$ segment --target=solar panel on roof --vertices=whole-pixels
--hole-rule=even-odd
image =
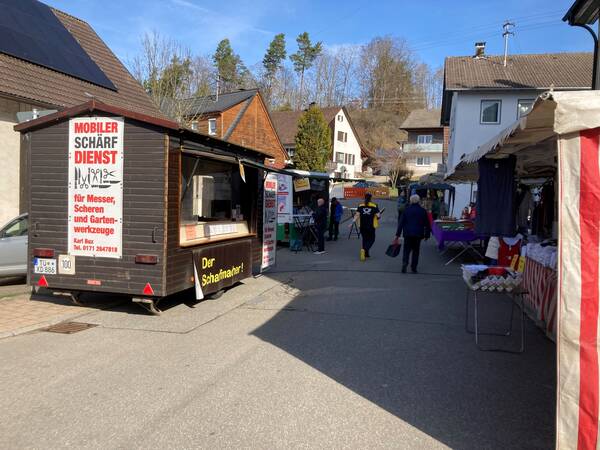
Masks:
[[[117,90],[111,81],[97,65],[55,15],[48,6],[35,0],[0,0],[0,52],[74,77],[111,90]]]

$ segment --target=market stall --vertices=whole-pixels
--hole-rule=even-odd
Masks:
[[[501,190],[508,203],[500,205],[480,198],[478,217],[498,219],[516,230],[519,205],[508,208],[515,197],[507,196],[501,180],[509,180],[508,188],[516,191],[518,183],[526,179],[541,179],[547,188],[548,199],[545,207],[554,211],[541,214],[551,220],[524,247],[524,283],[528,291],[526,303],[535,314],[534,319],[542,322],[545,330],[553,330],[555,323],[558,355],[557,448],[596,449],[599,444],[599,364],[600,256],[600,91],[582,91],[578,92],[549,92],[537,99],[530,113],[473,153],[464,157],[448,179],[455,181],[483,180],[487,183],[499,173],[498,182],[490,187]],[[557,238],[555,250],[549,237]]]
[[[181,128],[175,122],[143,115],[94,101],[15,126],[22,134],[23,151],[27,152],[29,164],[30,223],[28,280],[31,284],[47,288],[54,293],[68,294],[76,301],[79,294],[86,291],[127,294],[154,313],[159,313],[156,304],[161,298],[188,288],[195,288],[198,299],[232,285],[260,270],[262,255],[262,200],[265,156],[248,149]]]
[[[441,218],[453,215],[455,192],[455,187],[450,184],[442,182],[418,182],[416,183],[411,183],[408,187],[409,195],[418,194],[422,199],[421,203],[428,211],[432,212],[432,203],[435,198],[445,206],[439,213]]]

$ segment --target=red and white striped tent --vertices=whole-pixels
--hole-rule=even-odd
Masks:
[[[599,419],[600,365],[599,361],[600,335],[599,307],[600,299],[600,92],[596,91],[548,92],[537,99],[531,112],[471,154],[464,157],[447,179],[457,181],[477,180],[477,161],[481,158],[502,158],[510,154],[517,156],[517,170],[522,177],[553,177],[558,180],[558,224],[559,236],[557,360],[557,449],[600,449]]]

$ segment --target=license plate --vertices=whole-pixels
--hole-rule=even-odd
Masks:
[[[34,258],[34,273],[39,274],[43,274],[56,275],[57,271],[56,259],[38,258]]]

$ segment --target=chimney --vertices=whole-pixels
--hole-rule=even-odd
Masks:
[[[486,42],[476,42],[475,45],[475,53],[474,58],[484,58],[485,56],[485,50]]]

